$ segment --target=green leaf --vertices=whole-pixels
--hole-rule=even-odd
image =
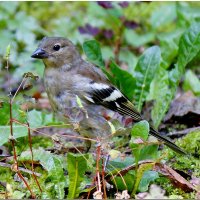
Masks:
[[[10,104],[6,102],[2,102],[3,106],[1,107],[0,108],[1,117],[0,118],[0,125],[8,125],[10,120]],[[12,106],[12,112],[13,118],[14,118],[23,123],[25,121],[26,117],[26,113],[24,111],[20,110],[20,105],[13,103]]]
[[[132,170],[130,171],[123,176],[123,178],[120,176],[116,176],[113,181],[113,185],[115,185],[116,183],[118,190],[124,191],[122,190],[129,190],[127,191],[131,192],[134,186],[135,176],[135,172],[136,171]]]
[[[140,160],[145,160],[150,159],[154,160],[152,159],[157,159],[159,155],[158,150],[158,146],[157,144],[153,144],[151,145],[143,146],[143,147],[140,152],[139,159]]]
[[[82,182],[84,178],[85,172],[87,169],[87,162],[86,158],[88,158],[88,155],[81,155],[69,153],[67,155],[67,169],[68,171],[70,184],[69,185],[69,192],[67,198],[71,199],[78,198],[80,192],[80,188],[81,182]]]
[[[152,110],[152,116],[154,123],[155,127],[158,127],[165,113],[169,107],[170,104],[174,96],[179,82],[183,74],[184,70],[186,66],[197,54],[200,50],[200,23],[195,23],[184,33],[180,39],[179,44],[179,51],[177,64],[175,66],[168,74],[168,81],[167,78],[167,72],[161,72],[161,69],[160,71],[161,75],[162,73],[164,74],[158,77],[163,79],[163,81],[159,81],[157,78],[158,84],[160,88],[157,90],[162,91],[162,92],[156,100],[157,100]],[[169,79],[169,88],[167,88],[168,82]]]
[[[190,24],[195,20],[198,20],[200,18],[199,7],[197,5],[191,4],[187,4],[184,2],[177,2],[176,11],[177,9],[177,17],[179,24],[181,24],[183,26]]]
[[[184,69],[189,62],[199,53],[200,49],[200,23],[194,23],[183,35],[180,39],[179,46],[178,66],[178,69],[181,74],[183,73]]]
[[[133,156],[135,157],[135,161],[137,164],[140,159],[141,150],[144,146],[144,144],[136,143],[136,139],[140,138],[144,140],[145,141],[147,140],[149,131],[149,125],[147,121],[143,120],[144,121],[141,121],[135,124],[132,129],[131,133],[131,137],[130,146],[132,150]]]
[[[46,114],[40,111],[33,110],[29,112],[28,112],[27,116],[30,123],[30,127],[32,128],[36,128],[50,124],[55,124],[55,121],[53,117],[53,114]],[[27,126],[19,125],[17,123],[13,123],[13,135],[15,139],[27,136],[28,132]],[[8,125],[4,126],[0,126],[0,145],[2,145],[9,141],[10,133],[10,126]],[[19,110],[19,105],[13,104],[13,108],[12,106],[13,112],[13,118],[14,118],[23,123],[24,122],[25,122],[26,117],[26,113],[23,113],[25,112]],[[3,103],[2,114],[2,119],[0,119],[0,124],[8,124],[9,120],[9,104],[5,103],[4,105]]]
[[[100,67],[104,67],[105,66],[103,61],[101,52],[100,45],[96,40],[90,40],[83,43],[83,50],[89,60],[90,61],[94,63],[96,65]]]
[[[162,33],[157,36],[159,40],[160,44],[161,52],[162,57],[161,66],[165,69],[169,68],[177,58],[178,52],[178,43],[180,38],[185,30],[180,28],[178,29],[177,29],[172,32],[166,33]]]
[[[150,183],[158,178],[159,178],[159,176],[157,172],[153,171],[149,170],[151,171],[146,171],[144,172],[141,180],[139,184],[138,190],[140,191],[138,192],[146,192],[148,189]]]
[[[130,30],[126,29],[125,32],[125,38],[128,44],[133,45],[135,47],[139,47],[153,41],[155,38],[155,34],[151,32],[144,34],[139,34],[132,30]]]
[[[125,96],[127,96],[129,100],[131,100],[133,99],[133,95],[136,82],[134,78],[131,74],[126,71],[122,69],[112,60],[110,66],[111,70],[115,80],[115,83]]]
[[[198,77],[190,70],[188,70],[185,75],[185,78],[184,82],[183,87],[185,91],[190,90],[196,95],[200,95],[200,81]]]
[[[159,68],[159,69],[153,82],[152,81],[151,90],[151,100],[153,99],[155,100],[154,103],[151,113],[151,115],[153,122],[154,127],[157,128],[161,122],[167,110],[172,97],[171,91],[169,88],[169,82],[168,73],[165,69],[161,68]]]
[[[135,158],[131,157],[126,156],[125,158],[120,157],[113,159],[110,160],[108,164],[107,168],[109,172],[122,169],[127,167],[133,164],[134,163],[134,159]]]
[[[132,198],[134,196],[138,188],[144,173],[145,173],[145,171],[152,169],[152,168],[154,164],[155,163],[144,163],[146,164],[141,164],[138,169],[136,173],[136,178],[133,190],[131,194]]]
[[[159,28],[165,26],[165,25],[171,23],[169,22],[173,22],[176,18],[176,7],[175,3],[171,3],[170,5],[159,6],[158,9],[153,12],[152,11],[151,22],[152,27],[157,28]]]
[[[146,96],[148,95],[150,87],[150,85],[159,67],[161,58],[161,53],[159,47],[155,46],[148,48],[141,57],[140,57],[136,66],[134,76],[137,81],[136,82],[136,87],[134,90],[134,96],[136,101],[137,107],[137,108],[140,112],[144,101],[146,100]]]
[[[30,127],[34,127],[35,128],[43,126],[50,124],[55,124],[56,122],[54,118],[53,113],[48,114],[40,111],[38,111],[34,109],[34,110],[29,111],[27,115],[27,118],[30,124]]]
[[[149,124],[146,120],[142,120],[144,121],[141,121],[135,124],[134,125],[131,131],[131,136],[135,138],[139,138],[137,137],[141,138],[146,141],[148,137],[149,129]]]
[[[145,142],[148,138],[149,128],[149,124],[147,121],[143,120],[143,121],[136,123],[133,127],[131,133],[130,148],[131,146],[133,156],[135,157],[135,161],[136,165],[139,161],[139,160],[152,159],[156,159],[158,156],[158,145],[152,144],[154,145],[146,145],[145,143],[141,143],[137,142],[137,139],[140,138]]]
[[[64,174],[62,160],[57,156],[40,148],[40,149],[35,150],[34,148],[33,153],[34,161],[39,161],[40,163],[48,173],[48,176],[46,182],[50,182],[53,183],[52,187],[51,187],[45,190],[51,190],[53,189],[55,193],[53,197],[52,198],[64,199],[64,195],[65,179]],[[31,160],[31,155],[30,151],[24,151],[26,152],[22,152],[22,153],[19,159],[20,159],[20,161],[27,161]]]
[[[14,139],[21,138],[19,137],[24,137],[28,135],[28,131],[27,127],[19,125],[13,124],[13,133]],[[1,146],[9,141],[10,133],[10,126],[0,126],[0,146]]]

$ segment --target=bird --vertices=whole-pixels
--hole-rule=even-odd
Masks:
[[[74,124],[79,124],[79,133],[89,138],[97,137],[108,134],[110,127],[106,119],[102,114],[108,111],[115,113],[119,116],[126,117],[130,117],[134,123],[144,120],[131,101],[114,85],[110,81],[100,68],[82,58],[82,57],[74,44],[69,39],[62,37],[44,37],[39,44],[38,47],[31,56],[32,58],[41,59],[45,65],[44,76],[44,85],[52,108],[62,119]],[[166,144],[166,145],[179,154],[186,154],[184,151],[165,136],[162,135],[150,124],[150,134]],[[81,101],[81,106],[77,103]]]

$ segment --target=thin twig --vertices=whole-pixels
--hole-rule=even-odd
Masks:
[[[41,193],[42,193],[42,189],[39,183],[35,174],[34,166],[33,159],[32,143],[32,142],[30,130],[30,126],[28,122],[27,121],[28,129],[28,133],[29,145],[31,153],[31,166],[33,174],[32,173],[34,180],[35,180],[38,187]]]
[[[22,85],[26,79],[26,75],[25,75],[22,80],[14,95],[12,98],[11,102],[13,103],[14,100],[18,92],[22,86]]]

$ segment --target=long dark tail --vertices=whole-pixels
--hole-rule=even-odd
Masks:
[[[186,151],[185,153],[181,148],[176,145],[166,137],[159,134],[154,128],[150,127],[150,134],[162,141],[169,147],[173,150],[180,154],[185,155],[186,155]]]

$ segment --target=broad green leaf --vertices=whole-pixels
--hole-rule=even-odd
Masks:
[[[147,140],[149,131],[149,123],[147,121],[143,120],[144,121],[141,121],[135,124],[134,125],[131,131],[131,136],[135,138],[139,138],[137,137],[144,139],[142,140]]]
[[[80,188],[81,182],[82,182],[84,178],[85,172],[87,169],[87,161],[88,160],[84,159],[89,157],[86,155],[81,155],[69,153],[67,155],[67,167],[69,178],[70,183],[69,184],[69,190],[67,198],[71,199],[78,198],[80,192]]]
[[[62,160],[57,156],[40,148],[41,149],[33,150],[33,153],[34,161],[39,161],[40,163],[43,167],[48,172],[48,176],[46,181],[49,181],[54,184],[49,188],[49,190],[52,190],[52,188],[55,192],[54,196],[52,198],[64,199],[64,192],[65,180],[63,168]],[[31,160],[31,155],[30,151],[25,151],[24,153],[23,151],[19,159],[19,160],[23,161],[28,160],[28,161]]]
[[[162,87],[165,91],[164,93],[162,89],[162,93],[158,99],[157,97],[157,102],[154,107],[152,111],[152,116],[154,123],[155,127],[158,127],[165,113],[169,107],[170,104],[174,96],[179,82],[183,74],[184,70],[186,66],[197,54],[200,50],[200,23],[195,23],[184,33],[180,39],[179,46],[179,51],[177,64],[175,64],[175,68],[172,69],[168,74],[168,79],[167,81],[167,76],[166,72],[162,71],[165,73],[160,77],[163,77],[163,82],[159,81],[160,85],[160,90]],[[168,82],[169,79],[169,88],[167,89]]]
[[[133,95],[136,82],[134,78],[131,74],[126,71],[122,69],[112,60],[111,64],[110,65],[111,70],[115,80],[115,83],[122,92],[125,95],[131,100],[133,99]]]
[[[188,70],[185,75],[185,79],[184,82],[183,87],[185,91],[190,90],[195,94],[198,95],[200,95],[200,81],[198,77],[190,70]]]
[[[0,107],[0,125],[8,125],[10,120],[10,107],[9,103],[5,102],[3,102],[2,105],[2,107]],[[20,105],[19,105],[15,103],[13,103],[12,106],[12,117],[23,123],[25,121],[26,117],[26,113],[24,111],[20,110]]]
[[[19,137],[24,137],[28,135],[28,131],[27,127],[20,125],[13,124],[13,133],[14,139],[21,138]],[[10,126],[0,126],[0,146],[1,146],[9,141],[10,135]]]
[[[158,145],[146,145],[143,143],[141,143],[137,142],[137,139],[140,138],[145,142],[148,138],[149,128],[149,124],[147,121],[143,120],[143,121],[136,123],[133,127],[131,133],[130,147],[131,147],[134,158],[135,156],[135,161],[137,164],[139,160],[152,159],[156,159],[158,156]]]
[[[144,144],[136,143],[136,139],[140,138],[145,141],[147,140],[149,131],[149,125],[147,121],[143,120],[144,121],[141,121],[135,124],[132,129],[131,134],[130,146],[132,150],[133,156],[135,157],[135,161],[137,164],[140,159],[140,156],[141,150],[144,146]]]
[[[139,184],[138,191],[141,192],[146,192],[148,189],[150,183],[158,178],[159,178],[159,176],[157,172],[153,171],[149,170],[151,171],[146,171],[144,172],[141,180]]]
[[[157,159],[159,155],[158,149],[158,145],[156,144],[153,144],[145,146],[141,149],[140,153],[139,160],[145,160],[150,159],[154,160],[152,159]]]
[[[178,69],[181,74],[183,73],[184,69],[189,62],[199,53],[200,49],[200,23],[194,23],[182,36],[180,39],[179,46],[178,63],[177,61],[178,67]]]
[[[83,50],[89,60],[90,61],[94,63],[96,65],[100,67],[104,67],[105,66],[103,61],[101,52],[100,45],[96,40],[90,40],[85,42],[84,42],[83,46]]]
[[[153,82],[152,81],[151,90],[151,100],[153,99],[155,100],[154,103],[153,107],[151,111],[151,115],[153,122],[154,127],[157,129],[163,118],[164,117],[169,105],[169,103],[171,100],[172,94],[171,96],[171,91],[169,88],[169,83],[168,72],[162,68],[159,68],[159,69]]]
[[[146,100],[146,96],[148,95],[150,87],[150,85],[159,67],[161,59],[161,53],[159,47],[155,46],[148,48],[139,59],[135,69],[134,76],[134,77],[137,81],[136,82],[136,88],[134,88],[134,96],[136,101],[137,107],[137,108],[140,112],[144,101]]]

